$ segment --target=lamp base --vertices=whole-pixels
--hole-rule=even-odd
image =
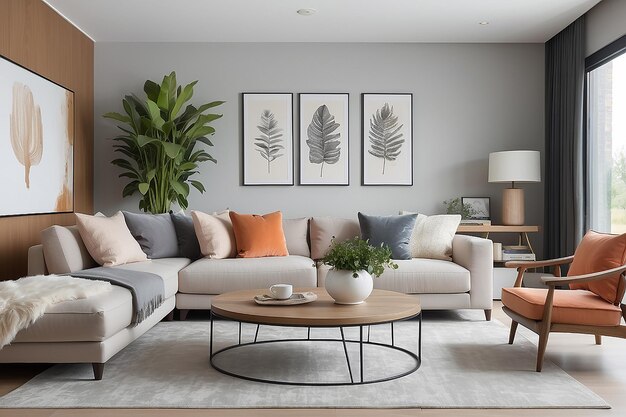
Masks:
[[[520,188],[507,188],[503,190],[503,204],[502,221],[503,225],[524,225],[524,191]]]

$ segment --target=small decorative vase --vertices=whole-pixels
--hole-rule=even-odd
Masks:
[[[357,272],[357,277],[353,277],[353,272],[348,270],[338,270],[333,268],[327,273],[325,284],[325,289],[337,304],[360,304],[370,295],[373,289],[373,281],[372,277],[367,271],[363,270]]]

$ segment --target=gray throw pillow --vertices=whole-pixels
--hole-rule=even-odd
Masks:
[[[124,211],[123,213],[126,224],[132,235],[139,244],[144,253],[151,259],[174,257],[178,257],[178,248],[176,232],[172,221],[169,214],[137,214]]]
[[[170,215],[173,222],[177,237],[179,256],[193,260],[201,259],[202,255],[198,239],[195,232],[193,220],[191,216],[188,216],[181,212],[178,213],[170,212]]]
[[[392,259],[401,260],[411,259],[410,240],[416,222],[417,214],[389,216],[371,216],[363,214],[359,212],[358,216],[362,238],[368,240],[372,246],[379,246],[384,243],[392,250]]]

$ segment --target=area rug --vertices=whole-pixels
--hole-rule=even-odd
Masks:
[[[425,318],[423,325],[423,360],[420,369],[408,376],[392,381],[359,386],[321,387],[301,387],[252,382],[224,375],[211,368],[208,362],[209,323],[205,321],[162,322],[106,363],[103,381],[93,381],[91,365],[55,365],[19,388],[0,398],[0,407],[13,408],[282,408],[610,408],[606,402],[554,364],[547,360],[541,373],[534,373],[536,346],[519,334],[515,345],[507,345],[508,329],[499,322],[487,322],[480,318],[481,312],[469,312],[452,319]],[[349,378],[342,343],[297,342],[293,344],[268,344],[241,351],[230,351],[220,359],[220,365],[255,376],[297,379],[304,377],[310,381],[342,381]],[[411,365],[406,356],[369,346],[364,349],[366,378],[401,371]],[[418,321],[396,323],[395,341],[397,345],[415,351],[417,342]],[[237,342],[237,323],[221,321],[215,324],[216,348]],[[306,337],[306,329],[284,328],[261,326],[259,340],[290,337]],[[380,325],[371,328],[371,341],[390,341],[390,325]],[[312,329],[311,338],[340,337],[338,329]],[[358,379],[358,344],[350,344],[349,351],[355,375]],[[243,340],[253,340],[256,326],[243,324]],[[346,329],[346,337],[358,340],[358,329]]]

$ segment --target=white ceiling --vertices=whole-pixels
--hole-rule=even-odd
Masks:
[[[515,42],[545,42],[601,0],[44,0],[97,42]],[[295,12],[301,8],[314,8],[318,12],[311,16],[300,16]],[[486,20],[489,25],[479,25]]]

